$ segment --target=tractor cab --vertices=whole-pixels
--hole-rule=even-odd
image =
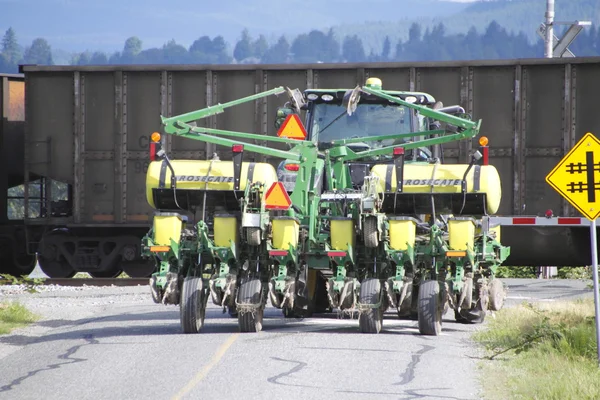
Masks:
[[[307,139],[317,143],[319,150],[324,151],[334,146],[335,141],[368,137],[365,141],[349,143],[345,145],[354,152],[366,151],[429,138],[428,131],[437,128],[436,122],[420,114],[414,109],[363,91],[343,89],[309,89],[304,91],[304,97],[278,109],[276,124],[278,128],[289,114],[298,112],[298,108],[306,111],[305,126],[308,135]],[[362,186],[365,177],[373,165],[393,162],[392,155],[379,155],[357,160],[348,164],[355,188]],[[432,95],[419,92],[383,91],[387,94],[408,102],[431,107],[439,107]],[[435,155],[441,153],[432,146],[406,150],[405,162],[435,162]],[[279,180],[285,184],[287,190],[291,192],[294,186],[296,172],[287,160],[279,164],[277,171]],[[381,80],[377,78],[368,78],[365,86],[381,90],[382,86]],[[411,133],[421,133],[417,136],[401,139],[387,139],[386,136]]]

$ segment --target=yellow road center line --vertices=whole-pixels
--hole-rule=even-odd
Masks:
[[[173,398],[173,400],[180,399],[188,393],[205,378],[213,367],[218,364],[221,359],[234,342],[236,341],[240,334],[236,333],[230,336],[219,348],[211,360],[202,370],[198,372],[196,376],[188,382],[186,386],[179,391]]]

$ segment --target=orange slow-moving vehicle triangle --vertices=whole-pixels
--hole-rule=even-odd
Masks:
[[[275,182],[269,189],[266,194],[265,201],[265,208],[272,210],[286,210],[290,208],[291,204],[291,200],[286,191],[284,187],[282,182]]]
[[[290,114],[285,120],[281,126],[277,134],[279,137],[283,137],[291,139],[305,140],[307,136],[307,133],[298,115],[296,114]]]

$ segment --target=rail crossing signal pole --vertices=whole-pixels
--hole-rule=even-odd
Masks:
[[[597,354],[598,367],[600,368],[600,292],[598,280],[598,258],[596,220],[600,213],[600,206],[596,206],[596,190],[600,190],[600,182],[595,181],[596,173],[600,171],[600,163],[594,163],[594,150],[600,156],[600,142],[589,132],[573,148],[553,170],[546,178],[547,182],[552,186],[591,221],[590,228],[590,239],[593,276]],[[541,24],[537,32],[545,41],[545,58],[562,57],[576,57],[568,48],[585,26],[591,26],[591,21],[554,22],[554,12],[555,0],[547,0],[547,4],[545,16],[546,20],[545,24]],[[560,40],[554,34],[554,25],[571,25]],[[581,180],[576,182],[574,176],[585,172],[586,182]],[[572,160],[570,164],[565,165],[568,159],[579,159],[576,165]],[[581,146],[587,139],[586,150]],[[566,167],[560,172],[561,166]],[[585,193],[586,198],[580,198]],[[568,179],[567,174],[573,176]]]
[[[547,0],[545,18],[545,23],[540,24],[537,31],[538,35],[544,40],[544,58],[565,57],[575,57],[574,53],[568,49],[568,47],[585,26],[591,25],[591,21],[557,22],[554,21],[555,13],[555,0]],[[554,33],[554,25],[572,25],[560,40]],[[550,278],[552,267],[541,267],[541,275],[545,278]]]
[[[591,21],[557,22],[554,21],[555,13],[555,0],[547,0],[547,3],[545,17],[545,23],[540,24],[537,31],[538,35],[544,39],[545,46],[544,56],[545,58],[562,57],[576,57],[567,47],[575,40],[576,36],[580,33],[584,26],[591,26]],[[571,25],[560,40],[554,33],[554,25]]]

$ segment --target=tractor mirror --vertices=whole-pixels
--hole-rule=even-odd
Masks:
[[[361,90],[358,85],[355,89],[346,91],[343,98],[342,102],[342,106],[347,109],[347,112],[349,116],[355,111],[360,100],[361,94]]]
[[[290,102],[293,108],[298,112],[301,110],[306,108],[306,102],[302,93],[298,89],[290,90],[292,89],[286,87],[286,92],[290,100]]]

